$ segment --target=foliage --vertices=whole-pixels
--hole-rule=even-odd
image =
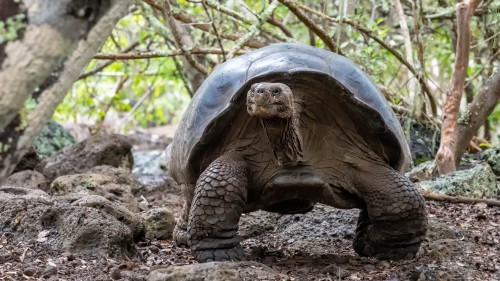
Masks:
[[[189,93],[194,87],[190,65],[195,61],[209,72],[230,54],[248,51],[256,47],[282,41],[294,41],[325,48],[325,42],[304,23],[297,18],[281,1],[269,19],[259,25],[265,10],[275,1],[240,1],[188,0],[170,1],[171,11],[164,11],[164,0],[145,0],[136,4],[128,16],[122,19],[101,49],[102,54],[136,54],[139,59],[127,60],[118,59],[94,74],[78,81],[59,108],[55,116],[58,120],[71,120],[79,122],[99,122],[104,118],[120,130],[124,125],[145,127],[176,123],[189,101]],[[417,82],[416,95],[410,93],[409,81],[416,79],[408,75],[407,68],[395,54],[405,54],[404,38],[399,25],[399,19],[391,1],[354,1],[354,7],[347,6],[344,14],[339,13],[340,4],[327,1],[287,1],[300,8],[304,6],[322,13],[304,12],[311,20],[332,38],[338,39],[342,53],[360,65],[380,87],[386,89],[386,96],[394,105],[409,109],[407,114],[412,115],[416,97],[425,101],[424,113],[436,120],[440,117],[433,114],[429,107],[430,101],[428,97],[424,98],[424,90]],[[417,74],[421,75],[431,94],[437,102],[438,112],[450,80],[455,53],[456,28],[454,24],[454,2],[442,1],[437,2],[418,0],[403,3],[407,24],[410,29],[414,67]],[[472,23],[472,44],[466,91],[474,95],[498,67],[500,54],[500,16],[500,0],[492,0],[479,7]],[[168,14],[180,23],[181,42],[174,35],[166,18]],[[211,51],[201,55],[189,54],[185,57],[167,55],[179,50],[195,50],[199,48]],[[491,128],[496,128],[500,119],[500,107],[488,118]],[[86,71],[96,70],[107,61],[94,59],[89,65]],[[157,57],[140,59],[145,54],[158,54]],[[375,38],[385,42],[386,46],[382,46]],[[118,87],[122,79],[126,79],[122,86]],[[344,18],[350,21],[339,24]],[[368,32],[363,33],[359,27]],[[190,56],[195,60],[189,61]]]
[[[71,134],[55,121],[51,120],[43,128],[40,134],[36,139],[34,144],[36,152],[41,155],[46,157],[50,157],[58,151],[75,143],[75,140]]]

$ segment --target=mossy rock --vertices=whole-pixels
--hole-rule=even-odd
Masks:
[[[474,166],[469,169],[457,171],[456,172],[439,177],[433,180],[425,181],[420,182],[420,186],[423,188],[429,189],[437,193],[455,196],[462,196],[474,198],[496,198],[499,194],[497,186],[496,177],[488,163],[484,162]]]
[[[482,154],[482,158],[487,161],[487,162],[491,167],[495,175],[500,177],[500,146],[498,146],[485,150]]]

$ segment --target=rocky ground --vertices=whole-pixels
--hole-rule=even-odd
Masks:
[[[34,170],[14,175],[0,189],[0,280],[321,280],[500,280],[500,208],[481,203],[471,204],[456,204],[427,201],[430,225],[428,236],[416,259],[395,262],[359,257],[351,248],[358,211],[337,209],[319,205],[306,215],[280,215],[261,211],[244,215],[240,223],[240,234],[244,239],[242,243],[250,262],[197,264],[189,250],[175,246],[169,233],[173,226],[173,218],[179,215],[182,205],[180,193],[170,181],[163,183],[164,179],[160,169],[162,156],[160,152],[135,152],[134,172],[139,175],[139,182],[130,172],[131,146],[118,137],[112,141],[89,141],[34,165]],[[85,154],[85,161],[73,157]],[[152,164],[148,168],[141,163]]]

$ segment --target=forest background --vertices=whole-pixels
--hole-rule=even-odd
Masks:
[[[93,134],[101,131],[124,133],[132,129],[153,127],[176,124],[197,88],[218,64],[257,48],[279,42],[300,42],[342,54],[355,62],[372,78],[400,118],[408,139],[414,121],[436,130],[438,136],[433,147],[440,174],[452,172],[466,149],[479,149],[498,143],[500,131],[500,107],[496,106],[500,97],[500,75],[498,70],[500,53],[500,1],[402,1],[309,1],[287,0],[255,1],[233,0],[219,1],[211,0],[75,1],[65,0],[51,7],[47,17],[39,16],[51,1],[37,0],[23,2],[4,0],[0,3],[0,95],[0,180],[10,173],[15,165],[28,150],[41,128],[51,117],[58,121],[86,126]],[[62,34],[67,31],[66,41],[57,41],[57,34],[41,28],[45,22]],[[29,64],[31,76],[18,74]],[[44,65],[32,62],[43,58]],[[35,4],[42,8],[32,11]],[[68,22],[55,24],[58,19]]]

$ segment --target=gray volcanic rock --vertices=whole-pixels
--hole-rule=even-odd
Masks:
[[[133,163],[133,158],[131,150],[131,145],[125,136],[114,134],[109,135],[97,135],[72,146],[66,148],[54,155],[44,160],[37,165],[36,170],[41,172],[46,177],[51,180],[63,175],[83,173],[96,166],[104,165],[108,165],[116,167],[120,167],[131,170]]]
[[[146,280],[149,281],[175,281],[179,280],[188,281],[232,281],[255,280],[290,280],[288,276],[284,275],[265,265],[255,262],[209,262],[201,264],[194,264],[179,266],[171,266],[155,270],[150,272]]]
[[[82,199],[75,204],[59,203],[41,190],[17,187],[0,187],[0,229],[2,233],[12,233],[17,240],[22,241],[35,240],[40,243],[45,243],[54,249],[76,252],[87,252],[107,256],[132,256],[134,252],[133,233],[127,223],[129,219],[121,221],[109,213],[113,213],[110,209],[85,206],[85,200]]]
[[[159,239],[163,240],[172,239],[172,233],[176,223],[174,215],[166,208],[156,208],[140,214],[144,220],[145,228],[145,237],[148,239]]]
[[[55,179],[50,186],[48,192],[51,195],[61,196],[73,193],[79,193],[89,195],[93,194],[100,195],[113,202],[119,202],[134,212],[138,212],[139,210],[137,199],[132,195],[132,186],[131,186],[124,182],[120,182],[118,178],[115,176],[100,174],[77,174],[71,175],[61,176]]]
[[[50,182],[40,173],[36,171],[30,170],[25,170],[20,172],[15,173],[9,176],[3,184],[5,186],[10,186],[23,187],[35,189],[40,189],[44,191],[47,191]]]

